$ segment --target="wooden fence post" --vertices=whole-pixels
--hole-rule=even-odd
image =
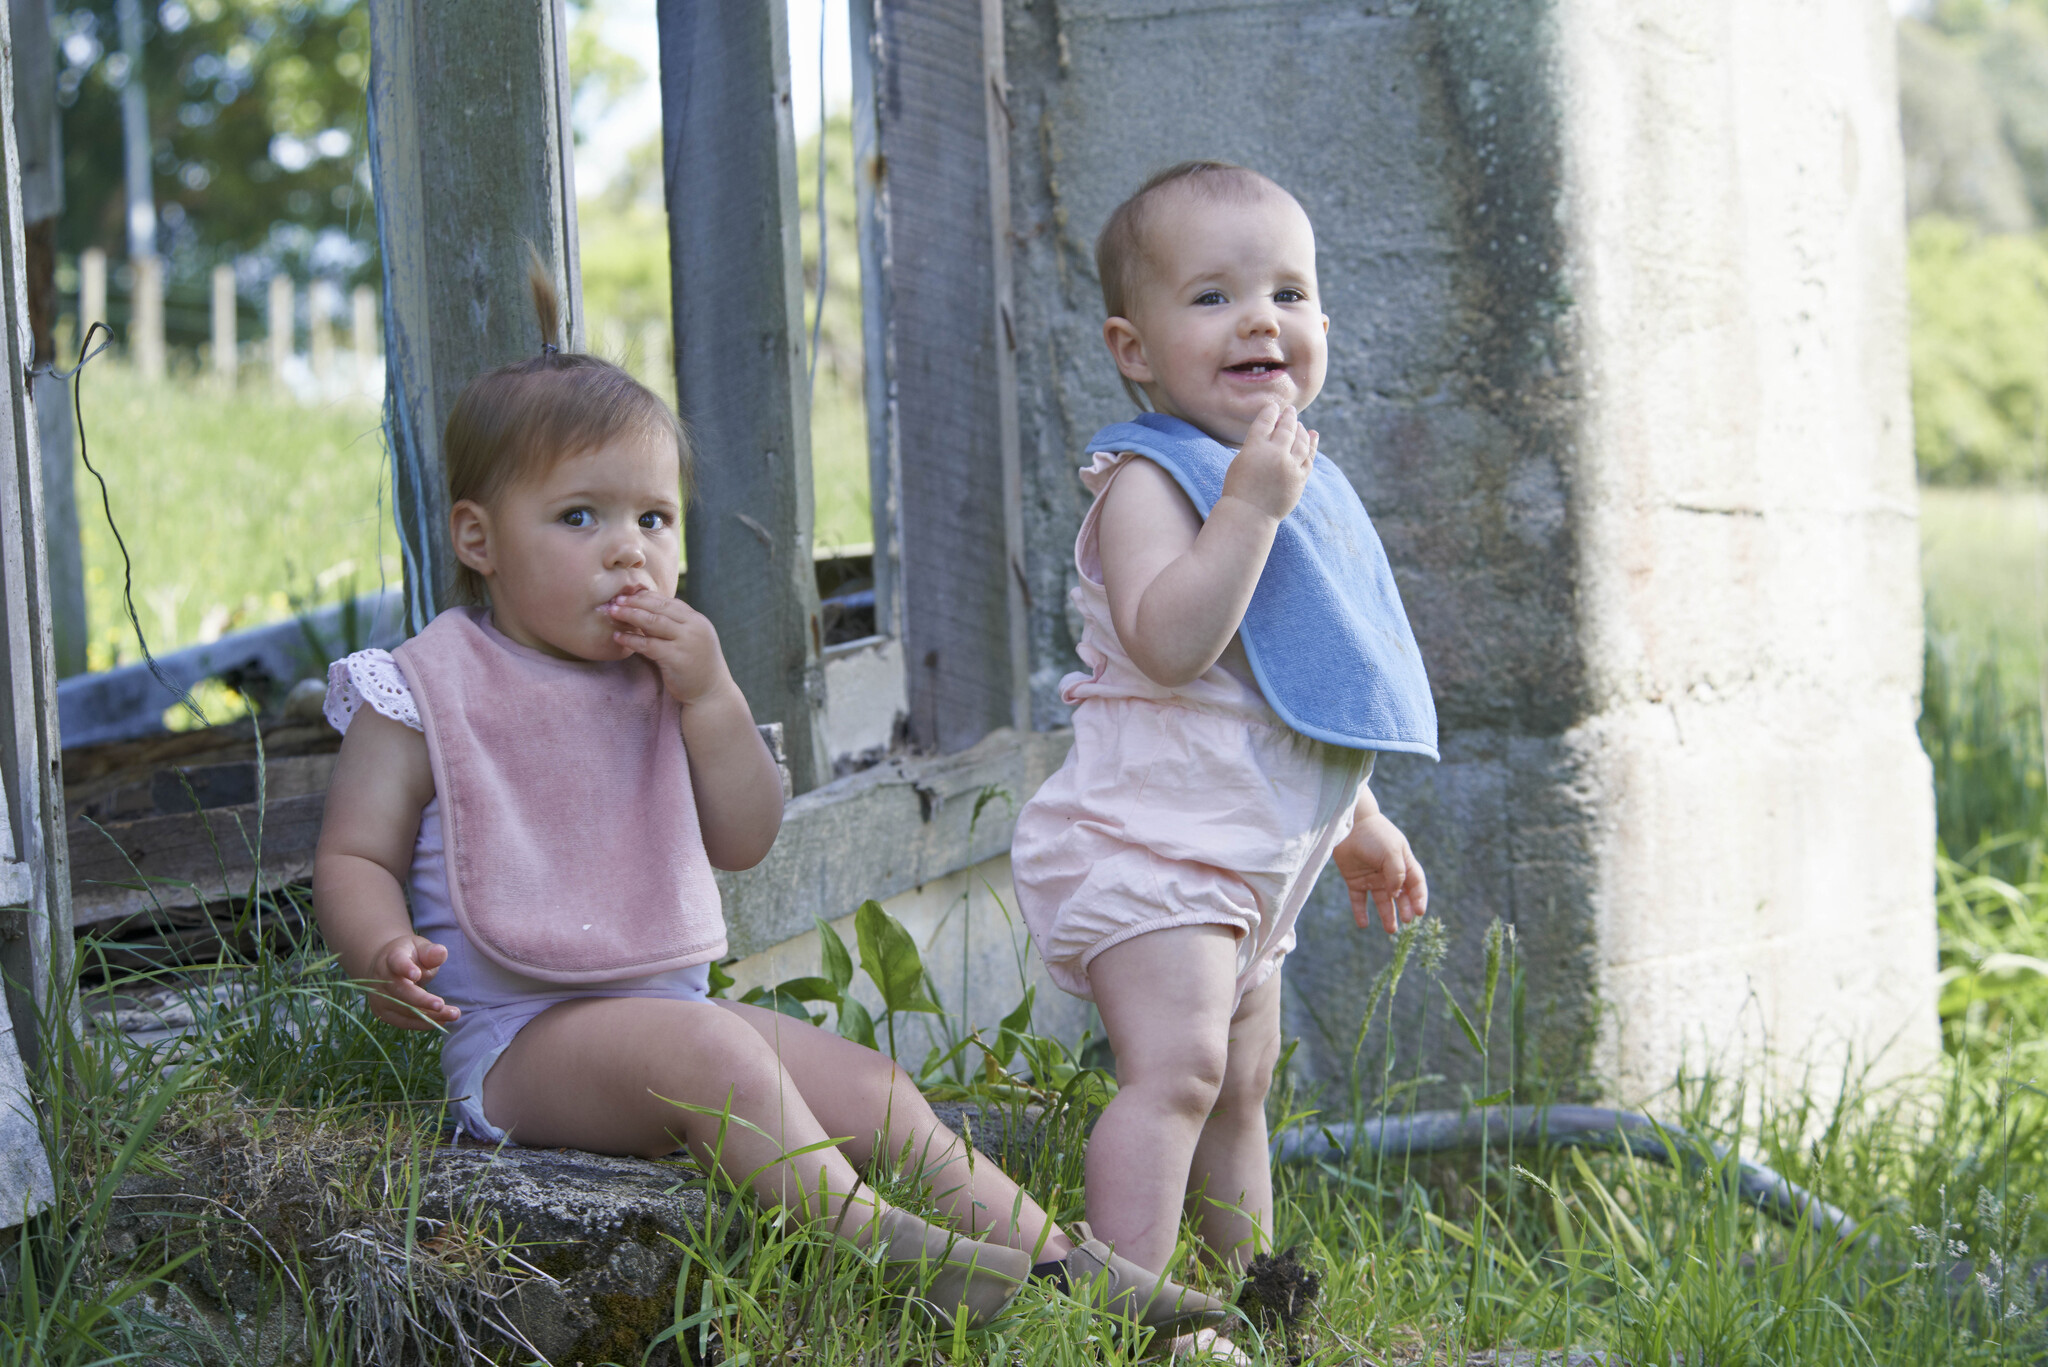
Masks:
[[[225,386],[232,388],[236,381],[238,365],[236,304],[237,300],[235,273],[231,266],[220,265],[212,273],[212,331],[213,367],[216,375]]]
[[[309,361],[314,377],[324,385],[332,378],[335,360],[333,316],[338,307],[338,293],[332,281],[317,278],[309,285],[308,298],[309,336]]]
[[[145,380],[162,381],[166,372],[164,321],[164,284],[162,259],[153,253],[131,258],[132,285],[129,342],[131,360]]]
[[[398,518],[410,622],[415,631],[451,600],[454,562],[449,548],[445,478],[440,446],[443,424],[459,390],[481,371],[538,351],[541,342],[529,293],[525,243],[532,242],[553,270],[563,306],[563,344],[580,350],[583,336],[566,51],[567,25],[561,0],[371,0],[370,134],[384,280],[385,351]]]
[[[373,374],[381,359],[381,348],[378,343],[375,293],[368,285],[358,285],[352,292],[352,345],[355,367],[354,383],[358,390],[368,392]]]
[[[715,622],[731,669],[761,722],[782,722],[794,787],[802,792],[831,776],[820,719],[822,634],[811,546],[813,513],[793,129],[791,123],[785,7],[780,3],[733,4],[725,0],[657,0],[678,407],[697,438],[697,495],[687,513],[688,589],[691,602]]]
[[[1004,104],[1001,0],[855,0],[853,7],[856,148],[879,626],[903,640],[911,730],[917,743],[948,752],[966,749],[995,727],[1028,725],[1022,521],[1008,255],[1008,115]]]
[[[78,336],[81,340],[93,322],[107,322],[107,258],[104,250],[94,247],[82,250],[78,261],[80,280],[77,326]]]
[[[274,388],[283,388],[285,371],[294,353],[295,343],[295,289],[290,277],[281,272],[270,277],[267,292],[267,351],[271,382]]]
[[[0,689],[0,794],[5,800],[5,829],[0,831],[0,908],[0,972],[6,979],[8,1041],[0,1041],[0,1223],[11,1224],[47,1206],[54,1191],[22,1065],[35,1066],[41,1053],[38,1027],[45,1012],[62,1011],[72,963],[68,860],[62,827],[63,801],[37,414],[25,381],[33,359],[25,266],[20,157],[11,118],[0,138],[5,193],[0,195],[0,370],[6,377],[6,418],[0,422],[0,637],[5,649],[5,687]],[[0,107],[11,111],[14,99],[12,63],[0,63]],[[8,7],[0,7],[0,50],[12,49],[13,36]],[[55,1028],[68,1028],[59,1013]]]

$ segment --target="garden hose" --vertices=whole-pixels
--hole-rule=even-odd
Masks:
[[[1787,1226],[1805,1222],[1819,1233],[1844,1241],[1858,1237],[1857,1221],[1763,1165],[1743,1158],[1730,1165],[1726,1148],[1635,1113],[1591,1106],[1553,1105],[1423,1111],[1362,1121],[1293,1128],[1276,1139],[1273,1146],[1275,1162],[1297,1162],[1344,1156],[1359,1147],[1386,1156],[1467,1151],[1487,1146],[1553,1146],[1598,1148],[1624,1152],[1691,1172],[1712,1166],[1720,1169],[1745,1201]]]

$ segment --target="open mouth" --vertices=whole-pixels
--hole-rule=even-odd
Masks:
[[[1269,359],[1243,362],[1226,367],[1227,372],[1251,376],[1263,376],[1285,372],[1286,368],[1284,362]]]

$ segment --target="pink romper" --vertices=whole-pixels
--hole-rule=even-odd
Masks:
[[[1338,841],[1348,834],[1360,785],[1370,775],[1372,754],[1309,740],[1286,727],[1263,700],[1237,638],[1205,674],[1178,689],[1157,685],[1134,665],[1118,641],[1101,575],[1097,524],[1104,494],[1131,453],[1098,453],[1080,478],[1095,497],[1075,542],[1078,584],[1071,595],[1084,623],[1078,652],[1089,671],[1064,677],[1060,696],[1073,705],[1074,749],[1020,812],[1012,847],[1012,871],[1019,907],[1051,979],[1067,992],[1091,1000],[1087,966],[1103,950],[1148,930],[1217,923],[1238,932],[1238,998],[1269,979],[1295,944],[1294,922]]]

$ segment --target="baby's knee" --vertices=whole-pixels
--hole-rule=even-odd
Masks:
[[[1228,1074],[1228,1047],[1197,1038],[1183,1041],[1178,1048],[1134,1066],[1120,1066],[1120,1087],[1147,1097],[1155,1105],[1181,1115],[1198,1118],[1207,1116],[1216,1104]]]

